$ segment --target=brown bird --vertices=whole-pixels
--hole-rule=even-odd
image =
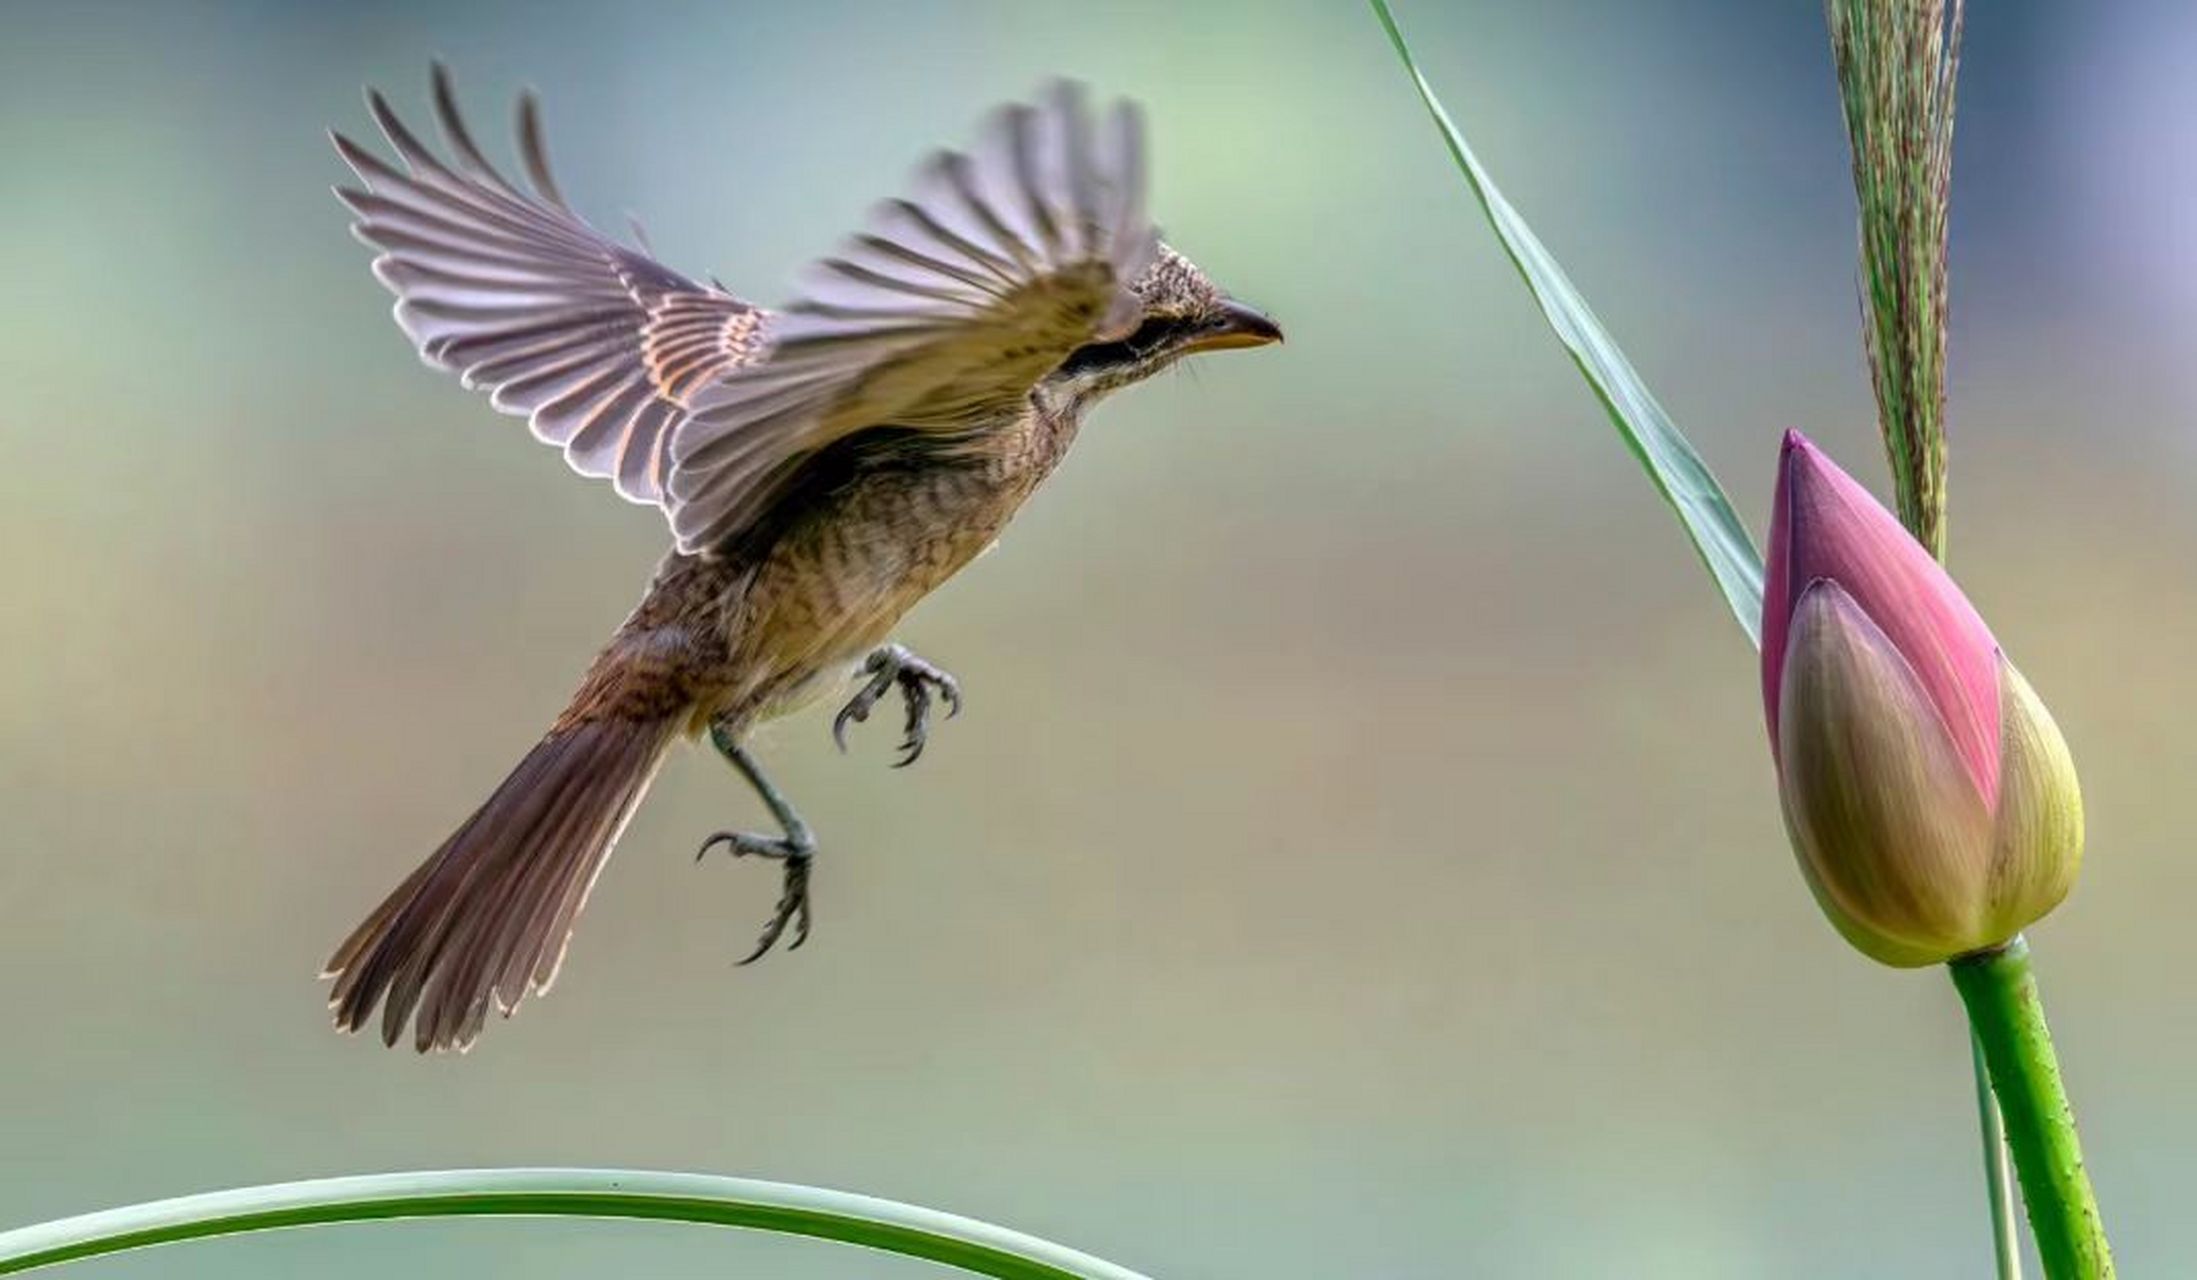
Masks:
[[[814,836],[743,743],[752,726],[858,681],[832,726],[835,739],[897,691],[907,714],[899,765],[922,754],[935,697],[959,710],[956,682],[888,639],[903,613],[986,548],[1060,460],[1095,402],[1196,352],[1278,342],[1280,330],[1161,243],[1145,212],[1145,144],[1140,112],[1124,101],[1096,120],[1073,84],[993,113],[970,152],[938,152],[918,172],[911,197],[879,205],[866,231],[810,270],[799,299],[773,313],[673,270],[596,230],[571,210],[550,174],[532,96],[521,97],[517,125],[525,188],[494,169],[463,126],[446,72],[436,66],[432,94],[448,159],[436,156],[369,90],[368,107],[402,167],[331,135],[363,186],[337,189],[417,351],[561,449],[572,468],[665,513],[675,540],[640,603],[592,664],[567,708],[493,795],[341,943],[326,968],[337,1027],[356,1031],[381,1007],[382,1039],[394,1045],[409,1021],[419,1050],[468,1047],[491,1009],[508,1016],[528,993],[549,989],[592,883],[672,743],[705,734],[767,805],[783,833],[717,832],[702,845],[781,862],[784,891],[748,961],[767,953],[791,927],[793,948],[807,937]]]

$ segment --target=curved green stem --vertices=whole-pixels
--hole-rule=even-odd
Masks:
[[[2115,1273],[2101,1217],[2082,1159],[2074,1115],[2062,1081],[2024,938],[2018,936],[2002,947],[1957,958],[1948,965],[1986,1059],[2042,1264],[2049,1280],[2109,1280]]]
[[[73,1260],[185,1240],[318,1224],[438,1216],[560,1216],[662,1220],[746,1228],[833,1240],[932,1261],[1002,1280],[1145,1280],[1136,1273],[1070,1249],[990,1224],[891,1201],[795,1185],[696,1174],[586,1169],[496,1169],[411,1172],[311,1180],[187,1196],[77,1216],[0,1233],[0,1275]]]
[[[1980,1131],[1987,1190],[1992,1223],[1996,1280],[2022,1280],[2022,1264],[2015,1221],[2011,1173],[2003,1119],[1992,1089],[1981,1040],[1971,1031],[1972,1064],[1978,1105]]]

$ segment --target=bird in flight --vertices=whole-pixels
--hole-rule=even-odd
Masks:
[[[793,301],[773,311],[677,272],[591,226],[569,207],[548,166],[534,99],[520,98],[517,126],[523,185],[495,169],[464,126],[446,70],[431,75],[441,154],[414,135],[376,91],[367,104],[396,162],[332,134],[359,185],[338,188],[404,331],[426,363],[451,372],[625,499],[661,509],[673,540],[639,604],[591,664],[566,709],[489,798],[339,945],[326,968],[336,1026],[354,1032],[381,1010],[381,1038],[427,1050],[469,1047],[492,1008],[507,1017],[528,994],[549,989],[592,884],[672,744],[704,735],[754,789],[781,831],[714,833],[701,847],[778,862],[783,892],[748,961],[808,936],[815,836],[744,743],[751,728],[821,697],[852,692],[832,724],[835,740],[896,694],[906,716],[899,765],[922,754],[937,703],[953,714],[962,700],[953,677],[889,640],[903,614],[987,547],[1062,458],[1094,404],[1193,353],[1279,342],[1280,330],[1162,242],[1146,211],[1146,145],[1140,111],[1126,100],[1096,114],[1069,82],[992,113],[969,151],[939,151],[917,170],[909,196],[878,205],[865,229],[807,272]]]

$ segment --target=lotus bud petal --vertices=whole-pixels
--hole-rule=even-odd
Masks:
[[[1921,966],[2003,943],[2065,898],[2079,866],[2082,838],[2080,799],[2071,759],[2056,725],[1949,576],[1879,503],[1796,432],[1782,450],[1766,577],[1763,664],[1765,706],[1787,827],[1805,878],[1831,923],[1858,949],[1887,965]]]

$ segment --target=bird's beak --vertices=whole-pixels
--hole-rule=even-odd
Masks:
[[[1226,300],[1207,327],[1185,345],[1185,352],[1198,352],[1262,346],[1282,342],[1283,332],[1273,320],[1258,310],[1233,300]]]

